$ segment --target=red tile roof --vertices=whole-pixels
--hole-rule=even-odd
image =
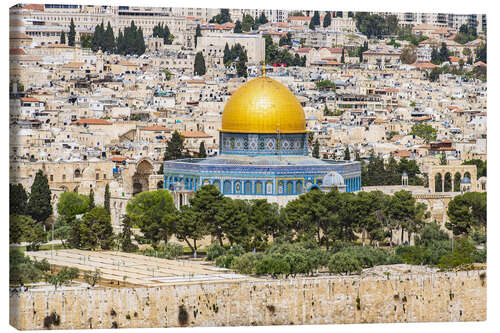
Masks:
[[[18,48],[12,48],[14,49],[10,49],[9,52],[10,55],[24,55],[27,53],[23,50]]]
[[[116,162],[122,162],[128,159],[126,158],[128,157],[117,155],[115,155],[111,157],[111,161]]]
[[[77,125],[85,125],[83,124],[92,125],[112,125],[112,123],[104,119],[87,118],[83,118],[72,122],[72,124]]]
[[[41,102],[37,99],[32,97],[23,97],[19,100],[21,100],[21,102]]]

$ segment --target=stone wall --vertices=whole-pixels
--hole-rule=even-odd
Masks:
[[[254,279],[242,282],[210,282],[151,288],[91,289],[28,292],[10,297],[10,324],[24,330],[43,329],[44,318],[54,311],[60,316],[60,325],[52,328],[62,329],[191,326],[212,326],[306,324],[415,322],[444,321],[486,321],[486,271],[470,271],[453,273],[413,274],[362,277],[358,276],[347,277],[331,276],[282,280]]]

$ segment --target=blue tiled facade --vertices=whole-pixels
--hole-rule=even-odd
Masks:
[[[314,187],[321,186],[323,177],[330,171],[335,171],[344,177],[347,192],[353,192],[361,189],[361,164],[357,162],[324,162],[320,164],[308,165],[260,165],[223,163],[219,164],[204,164],[208,159],[188,159],[164,162],[164,188],[173,189],[175,184],[184,184],[184,189],[196,191],[202,185],[211,184],[216,186],[223,194],[232,195],[298,195],[307,191]],[[222,160],[226,162],[232,160]]]
[[[220,132],[220,154],[262,155],[307,155],[307,133],[287,134],[263,134],[241,133],[234,133]]]

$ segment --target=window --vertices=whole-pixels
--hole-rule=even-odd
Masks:
[[[255,190],[256,194],[262,194],[262,183],[259,181],[257,181],[255,186]]]
[[[50,175],[50,181],[53,181],[53,175]]]
[[[99,173],[96,173],[96,180],[99,180]]]

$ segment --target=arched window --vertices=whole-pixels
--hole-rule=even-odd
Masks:
[[[255,190],[256,194],[262,194],[262,182],[258,181],[255,184]]]
[[[74,173],[74,177],[77,178],[81,177],[81,171],[78,169],[76,169]]]
[[[241,183],[240,181],[236,181],[234,184],[234,193],[239,194],[241,193],[242,188]]]
[[[292,181],[288,181],[287,184],[287,190],[286,188],[287,194],[292,194],[293,192],[293,185]]]
[[[296,186],[296,192],[297,194],[301,194],[303,191],[302,181],[298,180],[300,181],[297,181]]]
[[[231,182],[229,180],[225,180],[227,181],[224,181],[224,193],[229,193],[233,192],[231,190]]]
[[[244,187],[244,193],[247,194],[252,194],[252,186],[250,181],[246,181]]]
[[[281,181],[279,181],[278,186],[278,192],[279,194],[283,194],[284,190],[284,183],[281,179]]]
[[[443,181],[441,173],[437,173],[435,176],[435,192],[442,192],[443,190]]]
[[[267,181],[269,182],[266,182],[266,194],[273,194],[273,183],[271,181]]]

